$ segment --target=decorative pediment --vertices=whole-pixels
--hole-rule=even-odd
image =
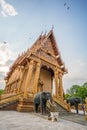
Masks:
[[[36,51],[35,55],[41,59],[46,61],[50,63],[53,63],[57,65],[58,63],[56,58],[53,54],[52,56],[52,53],[49,53],[51,52],[42,48],[40,48],[40,49]]]
[[[54,55],[55,55],[52,45],[52,42],[50,38],[49,38],[44,42],[43,40],[42,44],[42,48],[51,53]]]
[[[27,50],[27,51],[23,53],[19,56],[18,57],[15,61],[10,68],[10,72],[9,70],[7,77],[6,75],[5,79],[9,78],[12,72],[17,66],[22,65],[23,65],[23,66],[27,64],[27,59],[29,59],[32,55],[32,54],[36,55],[42,59],[45,59],[47,62],[57,64],[55,65],[59,65],[62,70],[62,71],[67,72],[66,68],[65,67],[64,62],[63,62],[58,48],[57,45],[53,31],[52,29],[46,36],[46,34],[42,35],[41,34],[31,48]]]

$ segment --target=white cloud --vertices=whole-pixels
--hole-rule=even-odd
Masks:
[[[80,78],[85,77],[86,73],[87,74],[85,70],[86,70],[87,63],[85,61],[81,60],[76,60],[78,61],[74,61],[74,62],[70,64],[69,69],[69,78]]]
[[[9,44],[7,43],[0,43],[0,65],[5,65],[5,64],[11,57],[12,52],[10,50],[8,47]]]
[[[1,15],[4,17],[8,17],[7,16],[4,11],[1,11]]]
[[[4,80],[0,80],[0,83],[4,83]]]
[[[0,88],[3,88],[5,86],[4,82],[5,84],[4,79],[4,78],[6,74],[9,70],[9,67],[10,63],[14,60],[11,60],[13,55],[13,54],[10,49],[9,47],[9,43],[3,42],[5,43],[0,43]]]
[[[5,87],[5,81],[4,80],[0,80],[0,89],[4,89]]]
[[[6,0],[0,0],[0,4],[2,8],[1,14],[3,17],[10,16],[14,16],[18,14],[13,6],[5,1]]]
[[[0,66],[0,72],[3,72],[6,76],[7,71],[8,73],[9,67],[7,66]]]
[[[63,85],[65,90],[69,88],[73,85],[78,84],[76,85],[81,85],[85,83],[86,81],[87,83],[87,71],[86,70],[87,66],[87,62],[82,60],[79,60],[75,61],[72,63],[73,62],[69,63],[68,71],[68,75],[67,73],[63,78]]]

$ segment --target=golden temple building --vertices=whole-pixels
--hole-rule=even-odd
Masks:
[[[40,35],[36,41],[31,48],[26,51],[27,52],[22,53],[22,55],[18,56],[18,57],[9,69],[9,71],[6,76],[5,79],[6,86],[5,87],[4,93],[1,97],[0,103],[1,109],[9,109],[14,108],[18,111],[32,111],[34,110],[33,99],[34,95],[38,92],[44,91],[48,91],[52,93],[53,99],[54,102],[62,108],[67,111],[68,111],[68,107],[65,101],[63,85],[62,79],[64,74],[68,73],[67,72],[67,70],[63,61],[62,60],[56,41],[53,31],[52,29],[48,34]],[[10,104],[8,105],[6,107],[6,104]]]

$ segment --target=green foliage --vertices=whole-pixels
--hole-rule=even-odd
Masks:
[[[67,99],[71,97],[70,94],[66,93],[68,94],[65,94],[65,98]]]
[[[68,89],[65,95],[66,99],[72,97],[81,97],[83,100],[84,101],[87,96],[87,83],[85,83],[81,86],[77,85],[73,85],[70,89]]]
[[[0,95],[3,94],[4,90],[2,89],[0,89]]]

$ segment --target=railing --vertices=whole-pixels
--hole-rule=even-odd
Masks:
[[[51,111],[54,112],[55,106],[53,104],[49,104],[51,103],[47,101],[47,109],[48,107],[49,111],[51,106]]]
[[[53,101],[60,105],[68,111],[68,107],[67,103],[66,103],[62,100],[61,99],[54,96],[53,97]]]
[[[11,95],[8,97],[2,98],[0,101],[0,105],[3,105],[5,103],[15,101],[15,100],[19,100],[23,95],[23,93],[20,93],[15,95]]]

